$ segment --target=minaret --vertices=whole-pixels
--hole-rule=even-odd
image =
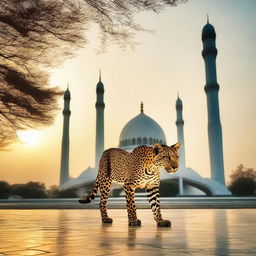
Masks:
[[[69,122],[71,113],[70,108],[70,98],[71,100],[69,88],[68,87],[64,94],[64,101],[63,120],[63,126],[62,145],[61,158],[60,177],[60,186],[64,184],[69,178]]]
[[[217,48],[216,50],[215,43],[216,35],[214,27],[209,23],[209,20],[207,16],[207,24],[203,27],[202,34],[203,49],[202,54],[205,63],[206,79],[206,84],[204,88],[206,93],[207,98],[208,120],[208,135],[210,156],[211,172],[211,177],[217,181],[225,185],[224,170],[223,156],[222,133],[222,129],[220,120],[219,107],[218,93],[219,89],[219,84],[217,83],[216,64]]]
[[[179,167],[180,169],[184,169],[185,167],[185,151],[184,136],[183,125],[184,127],[183,113],[182,115],[183,106],[182,102],[178,94],[178,97],[176,101],[176,108],[177,118],[176,122],[177,130],[178,142],[182,143],[181,144],[181,146],[179,150],[179,156],[180,154],[179,161]]]
[[[176,105],[177,121],[176,119],[177,132],[178,142],[182,143],[181,144],[181,146],[179,150],[179,170],[181,171],[185,169],[185,152],[184,135],[184,131],[183,129],[184,123],[182,111],[183,109],[183,105],[181,100],[179,97],[179,93],[176,101]],[[179,172],[179,194],[181,195],[185,194],[183,192],[183,183],[182,172]]]
[[[95,163],[95,167],[97,168],[102,154],[104,150],[104,110],[105,106],[104,99],[104,86],[102,82],[101,81],[101,72],[100,70],[99,78],[99,82],[98,82],[96,87],[97,99],[95,106],[96,108],[96,144]]]

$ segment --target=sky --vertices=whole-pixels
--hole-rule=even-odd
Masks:
[[[145,12],[138,15],[136,19],[143,27],[153,30],[153,33],[137,32],[134,39],[138,42],[134,49],[121,49],[115,45],[110,45],[105,53],[98,55],[99,42],[96,28],[92,25],[89,35],[89,43],[82,49],[77,52],[77,56],[64,62],[62,66],[51,70],[51,86],[58,85],[64,90],[69,82],[71,94],[70,143],[70,176],[76,177],[89,166],[93,167],[95,159],[95,146],[96,114],[95,110],[96,90],[100,67],[105,88],[105,148],[117,147],[120,133],[126,123],[140,112],[140,102],[144,102],[144,112],[156,121],[163,128],[169,145],[177,142],[176,114],[175,105],[178,91],[183,103],[183,110],[185,141],[186,166],[195,169],[202,177],[210,177],[210,168],[207,126],[207,104],[204,90],[205,80],[204,62],[201,55],[202,47],[201,34],[208,13],[210,22],[216,28],[216,46],[218,50],[217,62],[217,79],[220,86],[219,95],[220,110],[223,138],[225,177],[228,182],[230,173],[240,164],[256,169],[256,106],[255,102],[256,90],[255,54],[256,30],[256,0],[190,0],[186,3],[174,8],[167,8],[159,14]],[[5,180],[12,184],[38,180],[49,186],[59,184],[61,143],[63,119],[62,113],[63,99],[59,100],[60,109],[53,125],[42,130],[28,133],[30,137],[35,136],[34,142],[13,145],[12,150],[0,153],[0,180]]]

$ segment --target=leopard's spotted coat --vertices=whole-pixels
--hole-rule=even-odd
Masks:
[[[171,225],[170,221],[162,219],[160,208],[159,192],[160,178],[160,169],[165,168],[169,172],[175,172],[178,168],[178,150],[181,143],[177,143],[170,147],[164,145],[156,144],[152,147],[144,146],[137,147],[130,153],[120,149],[114,148],[109,149],[104,152],[100,160],[99,169],[95,185],[92,193],[88,197],[82,198],[78,201],[81,203],[90,203],[95,197],[99,188],[101,193],[100,206],[101,215],[103,223],[112,223],[112,219],[108,217],[106,206],[112,181],[116,183],[123,184],[127,202],[128,220],[130,225],[141,225],[141,221],[137,219],[135,202],[134,201],[134,193],[136,188],[145,188],[147,192],[147,196],[154,215],[154,218],[159,226],[169,226]]]

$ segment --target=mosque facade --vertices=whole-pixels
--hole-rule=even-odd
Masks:
[[[208,22],[203,28],[202,35],[203,49],[202,54],[205,64],[206,81],[205,90],[207,99],[208,121],[208,129],[209,149],[211,165],[211,178],[202,178],[195,170],[186,167],[185,154],[184,126],[183,113],[183,103],[179,96],[176,101],[176,108],[177,118],[176,122],[177,130],[177,139],[181,144],[179,169],[175,174],[170,174],[161,169],[161,180],[178,180],[179,186],[179,195],[231,195],[230,191],[225,187],[222,136],[222,131],[220,119],[218,96],[219,86],[217,82],[216,67],[216,62],[217,50],[215,44],[216,35],[214,27]],[[96,88],[97,100],[95,105],[96,109],[96,135],[95,168],[89,167],[76,178],[70,178],[68,174],[69,170],[68,162],[69,156],[69,121],[70,111],[69,107],[70,97],[70,93],[68,88],[64,95],[64,109],[63,113],[64,119],[63,129],[62,148],[60,179],[60,189],[78,188],[88,186],[94,183],[96,179],[100,157],[104,150],[104,110],[105,106],[104,99],[104,86],[101,80],[101,74]],[[142,102],[141,104],[140,113],[128,122],[121,131],[118,144],[118,148],[131,152],[136,147],[140,145],[145,145],[152,146],[154,143],[167,144],[166,137],[160,125],[150,117],[144,113],[144,107]]]

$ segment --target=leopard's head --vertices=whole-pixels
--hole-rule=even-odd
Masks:
[[[179,158],[178,149],[179,149],[181,145],[179,142],[175,144],[169,147],[169,146],[158,144],[154,144],[153,147],[154,155],[153,164],[159,167],[165,168],[168,173],[172,173],[177,171],[178,169],[178,162]]]

